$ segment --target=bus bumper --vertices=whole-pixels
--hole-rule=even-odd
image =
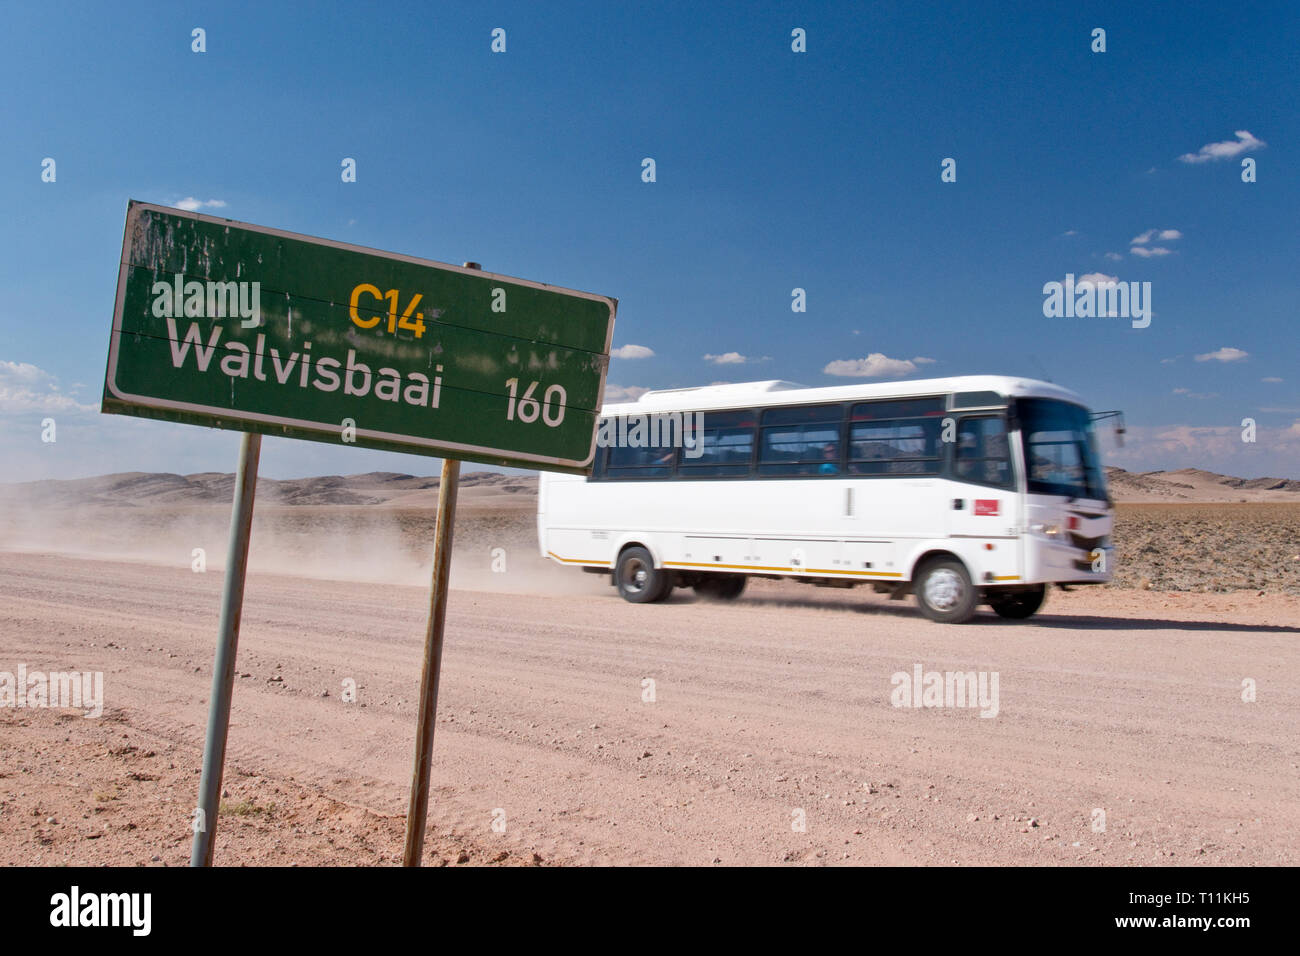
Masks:
[[[1113,576],[1115,556],[1114,546],[1106,544],[1088,551],[1063,543],[1059,545],[1046,545],[1031,550],[1032,555],[1026,576],[1027,581],[1037,583],[1100,584],[1111,582]]]

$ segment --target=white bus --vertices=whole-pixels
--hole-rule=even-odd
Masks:
[[[539,485],[538,532],[542,556],[609,576],[623,598],[636,603],[660,601],[680,586],[714,598],[737,598],[749,576],[801,579],[820,586],[845,587],[867,583],[897,599],[914,592],[924,615],[940,622],[967,622],[983,602],[1004,618],[1028,618],[1040,608],[1048,585],[1107,583],[1112,574],[1112,510],[1089,411],[1077,395],[1054,384],[1011,377],[967,376],[895,383],[806,388],[774,381],[646,392],[638,401],[604,406],[598,447],[591,477],[542,472]]]

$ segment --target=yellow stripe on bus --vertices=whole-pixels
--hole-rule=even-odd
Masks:
[[[740,570],[785,572],[798,570],[803,573],[828,574],[845,574],[867,576],[902,577],[901,572],[890,572],[862,571],[838,569],[817,569],[813,568],[797,569],[791,566],[781,566],[773,567],[707,563],[679,562],[664,562],[665,566],[682,567],[716,568]]]
[[[755,566],[701,562],[676,562],[666,561],[664,566],[683,567],[708,568],[762,572],[787,572],[796,571],[811,574],[852,575],[878,577],[901,578],[902,572],[865,571],[838,569],[818,569],[814,568],[796,569],[791,566]],[[604,567],[612,567],[608,563],[599,560],[571,559],[562,557],[548,550],[548,555],[563,563],[574,563]],[[994,581],[1009,581],[1020,580],[1020,575],[994,576]]]
[[[604,567],[610,567],[609,563],[598,560],[570,559],[561,557],[553,552],[548,550],[548,555],[559,561],[567,563],[577,563],[591,565],[596,565]]]

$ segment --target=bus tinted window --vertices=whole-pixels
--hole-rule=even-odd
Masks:
[[[941,456],[939,447],[940,419],[915,421],[901,420],[875,423],[856,423],[851,426],[850,439],[850,472],[858,474],[938,474],[941,468]]]
[[[841,424],[843,411],[841,405],[823,405],[771,409],[764,412],[760,453],[759,475],[806,476],[834,475],[842,473]]]
[[[854,474],[877,475],[930,475],[939,473],[942,466],[942,448],[940,439],[944,402],[942,398],[864,403],[852,408],[849,438],[849,471]]]
[[[954,477],[959,480],[1002,486],[1009,486],[1011,482],[1008,436],[1004,419],[999,416],[967,417],[959,423],[954,457]]]
[[[1006,405],[1006,399],[995,391],[978,391],[976,392],[957,392],[953,398],[953,408],[973,408]]]
[[[606,477],[607,448],[598,445],[594,455],[592,472],[588,480],[591,481],[599,481]]]
[[[671,447],[636,447],[616,446],[608,448],[608,460],[605,472],[607,478],[614,479],[634,479],[641,480],[671,477],[676,449]]]
[[[703,413],[701,434],[696,436],[693,424],[687,427],[685,445],[679,456],[678,469],[679,477],[694,478],[717,476],[748,476],[751,469],[755,436],[755,413],[751,411]],[[687,421],[694,422],[693,417],[687,416]]]
[[[1086,409],[1068,402],[1045,399],[1018,399],[1017,404],[1028,472],[1028,490],[1034,493],[1064,495],[1102,500],[1108,497],[1091,418]]]
[[[857,404],[852,407],[851,421],[913,418],[923,416],[942,416],[945,409],[945,399],[940,397],[882,401]]]

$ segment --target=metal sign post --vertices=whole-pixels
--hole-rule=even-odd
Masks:
[[[421,865],[427,814],[432,750],[434,738],[448,588],[448,582],[460,468],[460,462],[454,459],[445,459],[442,467],[433,562],[430,608],[426,631],[411,787],[404,842],[403,866],[412,867]]]
[[[417,867],[421,865],[426,824],[432,752],[435,728],[453,535],[460,470],[460,460],[444,459],[441,474],[433,556],[430,607],[426,630],[411,786],[404,842],[403,867]],[[479,269],[478,263],[464,262],[464,268]]]
[[[190,866],[211,866],[215,835],[218,820],[239,632],[260,451],[261,434],[245,433],[242,438],[234,495],[219,631],[210,696],[198,805],[193,823],[194,834]]]

